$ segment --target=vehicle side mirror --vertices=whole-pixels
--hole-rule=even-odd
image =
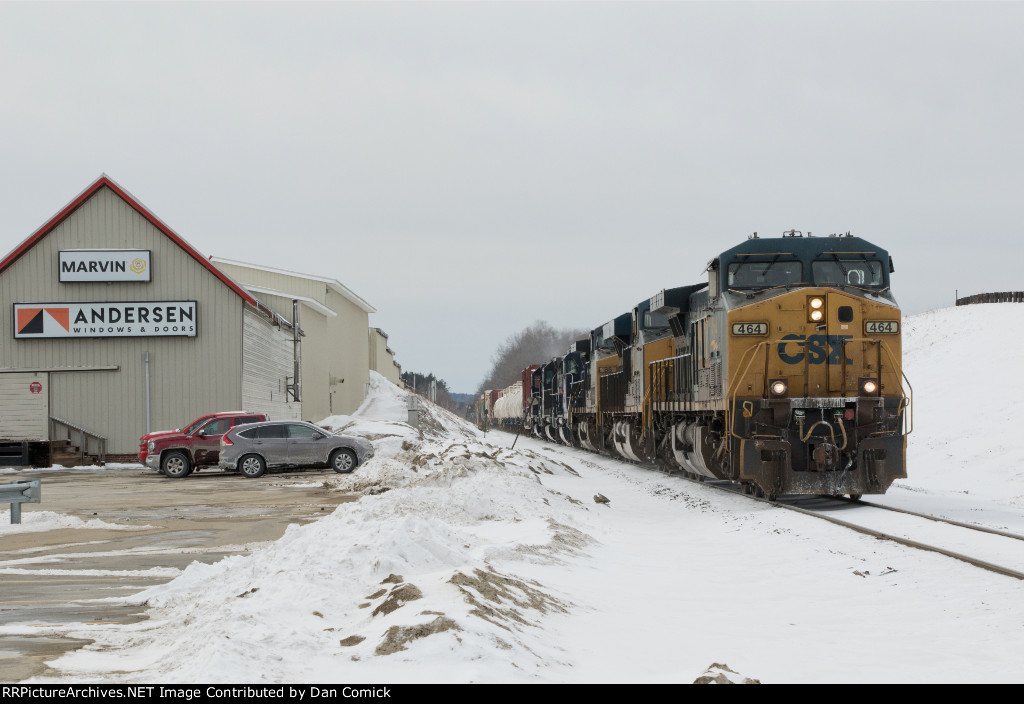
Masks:
[[[201,437],[205,437],[206,436],[206,432],[205,429],[202,429],[197,432],[197,436]]]

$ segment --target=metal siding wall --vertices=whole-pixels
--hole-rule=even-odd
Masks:
[[[327,350],[329,354],[329,364],[335,376],[345,379],[345,383],[337,386],[333,404],[335,414],[352,414],[363,402],[365,385],[369,382],[370,357],[366,337],[369,327],[369,314],[335,291],[329,291],[327,298],[327,306],[338,313],[337,317],[328,320]]]
[[[363,401],[364,385],[369,381],[370,355],[367,340],[369,317],[367,313],[323,282],[302,277],[268,272],[256,268],[220,263],[219,267],[243,285],[267,288],[314,299],[337,313],[337,317],[324,316],[304,306],[300,311],[300,326],[307,334],[302,340],[302,410],[305,418],[316,422],[331,414],[352,414]],[[265,294],[257,294],[257,298],[288,320],[292,319],[291,299]],[[329,381],[332,376],[345,382],[331,386]]]
[[[393,355],[388,354],[385,365],[386,371],[381,373],[390,381],[400,387],[402,387],[401,376],[400,370],[395,365]]]
[[[370,371],[381,371],[377,366],[377,340],[381,337],[374,327],[370,328],[370,346],[367,348],[370,353]]]
[[[265,413],[273,420],[294,419],[301,420],[303,404],[288,401],[285,376],[291,376],[293,368],[293,341],[285,331],[275,326],[265,317],[247,308],[244,314],[242,397],[244,410]]]
[[[51,374],[50,413],[106,437],[110,454],[135,452],[139,436],[146,431],[144,352],[150,351],[151,429],[179,428],[205,412],[237,409],[241,404],[241,347],[243,299],[109,189],[102,188],[0,275],[0,367],[35,368],[119,365],[117,372],[64,372]],[[13,302],[114,301],[156,301],[160,300],[196,300],[198,305],[198,335],[193,338],[103,338],[83,340],[13,340]],[[131,248],[152,250],[152,283],[59,283],[58,278],[58,251],[83,248]]]

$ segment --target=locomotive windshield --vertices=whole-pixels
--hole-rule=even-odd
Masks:
[[[812,273],[815,285],[848,285],[867,288],[878,288],[884,285],[884,279],[882,263],[877,260],[853,259],[842,259],[837,256],[831,259],[812,262]]]
[[[776,259],[768,261],[742,261],[730,263],[728,267],[728,287],[735,289],[760,289],[792,285],[803,283],[803,265],[801,261],[793,259]]]

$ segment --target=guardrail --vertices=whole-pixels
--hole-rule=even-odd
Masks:
[[[1007,292],[983,293],[956,299],[956,306],[984,303],[1024,302],[1024,291],[1019,291],[1015,292]]]
[[[21,503],[41,503],[41,480],[25,480],[8,484],[0,484],[0,503],[10,503],[11,524],[21,524]]]

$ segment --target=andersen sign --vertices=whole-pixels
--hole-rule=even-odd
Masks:
[[[173,336],[196,336],[198,328],[197,301],[150,302],[59,303],[34,303],[14,304],[14,339]]]
[[[102,249],[100,250],[64,250],[59,252],[59,282],[151,282],[151,252],[147,250],[126,250]]]

